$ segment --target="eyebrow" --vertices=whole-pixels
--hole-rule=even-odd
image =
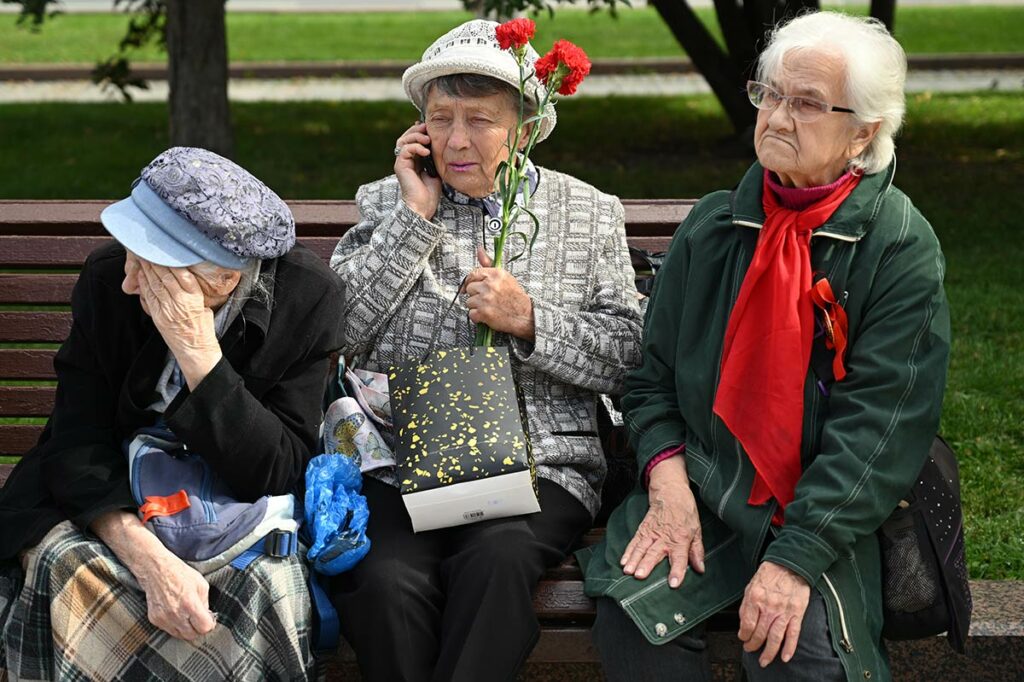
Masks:
[[[797,96],[811,97],[824,100],[827,99],[826,93],[820,89],[812,86],[802,84],[795,87],[794,92],[790,94]]]
[[[827,95],[819,89],[811,86],[802,85],[796,87],[794,92],[787,93],[791,96],[795,96],[810,97],[822,100],[827,100]],[[769,80],[767,84],[782,93],[786,95],[784,88],[777,81]]]

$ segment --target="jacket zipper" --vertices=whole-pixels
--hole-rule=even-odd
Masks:
[[[842,636],[840,641],[840,645],[848,654],[852,654],[854,650],[849,638],[843,607],[839,596],[827,574],[822,574],[826,584],[835,599],[838,610]]]

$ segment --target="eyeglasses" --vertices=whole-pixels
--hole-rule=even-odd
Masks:
[[[756,108],[767,111],[775,110],[782,102],[786,101],[790,113],[794,119],[803,122],[811,122],[830,112],[857,113],[852,109],[836,106],[814,98],[803,96],[790,96],[784,95],[766,84],[755,81],[748,81],[746,87],[747,93],[750,101]]]

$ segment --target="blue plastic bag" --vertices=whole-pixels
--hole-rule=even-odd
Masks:
[[[313,537],[307,557],[315,571],[328,575],[336,575],[353,568],[370,550],[370,540],[365,536],[369,513],[365,497],[360,494],[362,478],[359,468],[351,458],[336,454],[322,454],[312,459],[306,469],[305,517],[307,532]]]

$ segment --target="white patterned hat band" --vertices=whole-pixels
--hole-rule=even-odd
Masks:
[[[403,75],[403,86],[407,96],[422,113],[425,106],[424,100],[427,84],[439,77],[460,74],[474,74],[492,77],[519,89],[519,67],[511,51],[500,49],[495,32],[498,22],[477,19],[467,22],[453,29],[436,40],[423,54],[421,60],[407,69]],[[545,110],[548,116],[540,122],[539,142],[549,136],[557,123],[553,104],[549,103]],[[535,75],[531,75],[527,82],[526,95],[536,103],[542,100],[546,91]],[[539,56],[532,46],[526,44],[526,65],[529,74]]]
[[[143,169],[129,197],[106,208],[101,215],[103,226],[126,248],[146,260],[171,267],[186,267],[205,261],[233,269],[243,269],[251,259],[265,260],[278,257],[288,252],[295,244],[295,223],[289,207],[275,192],[239,165],[210,151],[198,148],[174,147],[162,153]]]

